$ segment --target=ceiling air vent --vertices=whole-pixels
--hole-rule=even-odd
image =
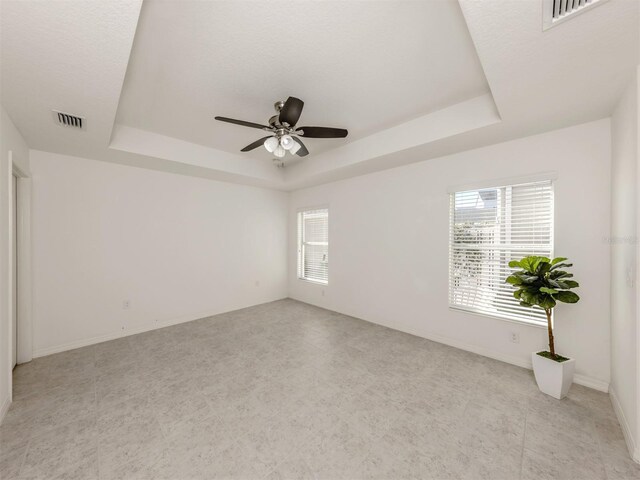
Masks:
[[[62,126],[70,127],[72,128],[83,129],[85,126],[85,118],[54,110],[53,113],[55,122]]]
[[[549,28],[565,21],[596,6],[604,3],[609,0],[543,0],[543,31]]]

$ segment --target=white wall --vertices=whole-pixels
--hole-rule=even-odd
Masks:
[[[0,107],[0,273],[0,414],[1,421],[11,400],[11,372],[12,368],[11,353],[11,339],[13,335],[11,323],[11,269],[10,240],[11,236],[10,225],[10,199],[12,162],[24,173],[29,173],[29,153],[26,143],[1,105]]]
[[[626,436],[632,454],[640,461],[640,455],[637,451],[638,440],[638,316],[637,303],[638,287],[637,283],[638,215],[638,149],[639,129],[638,114],[638,78],[634,78],[620,100],[612,116],[611,124],[612,138],[612,191],[611,230],[612,234],[611,257],[611,391],[613,403]]]
[[[38,356],[179,321],[189,320],[287,297],[286,244],[288,193],[147,170],[31,150],[31,164],[33,179],[33,292],[34,354]],[[123,300],[130,300],[130,309],[123,309]]]
[[[289,214],[289,296],[300,300],[524,366],[530,365],[530,352],[546,347],[546,329],[448,309],[448,229],[449,201],[447,187],[487,180],[530,175],[550,171],[558,172],[556,186],[555,253],[572,259],[582,301],[575,305],[559,305],[556,314],[556,346],[560,352],[577,359],[576,381],[605,390],[609,381],[609,256],[610,172],[610,121],[606,119],[599,121],[346,180],[292,192]],[[325,287],[296,279],[295,215],[298,208],[329,204],[329,285]],[[510,343],[511,331],[520,333],[520,344]]]

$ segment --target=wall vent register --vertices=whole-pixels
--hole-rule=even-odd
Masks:
[[[62,126],[80,129],[84,129],[85,123],[84,118],[79,116],[66,113],[54,110],[53,113],[55,122]]]
[[[543,0],[543,30],[547,29],[574,17],[577,14],[582,13],[596,6],[603,4],[609,0]]]

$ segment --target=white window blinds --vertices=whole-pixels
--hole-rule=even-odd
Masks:
[[[543,310],[521,307],[513,295],[513,288],[504,282],[513,270],[507,266],[510,261],[530,255],[535,255],[551,257],[553,250],[553,190],[551,180],[539,182],[455,192],[450,194],[449,304],[453,308],[510,319],[536,323],[546,323],[546,318]]]
[[[312,210],[300,211],[298,214],[298,278],[325,284],[328,284],[328,209],[316,209]]]

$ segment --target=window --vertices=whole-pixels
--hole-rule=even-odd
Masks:
[[[298,214],[298,278],[324,284],[328,284],[328,208],[300,211]]]
[[[553,192],[551,180],[538,182],[454,192],[450,194],[449,305],[453,308],[531,323],[545,323],[546,319],[543,310],[521,307],[513,295],[513,288],[504,281],[513,270],[507,266],[510,261],[529,255],[552,256],[553,248]]]

